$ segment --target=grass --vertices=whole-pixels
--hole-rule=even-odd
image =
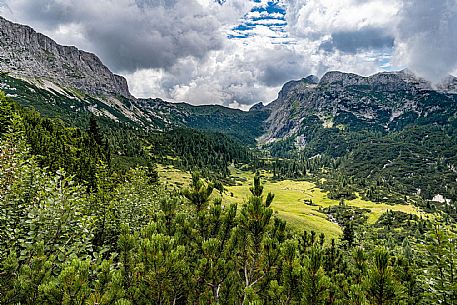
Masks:
[[[276,182],[270,180],[271,174],[262,171],[262,180],[264,187],[264,194],[270,192],[274,194],[275,198],[271,206],[277,215],[286,220],[289,226],[297,231],[312,230],[318,233],[324,233],[327,239],[338,238],[342,233],[340,226],[329,221],[327,215],[320,212],[319,209],[340,204],[338,200],[329,199],[326,192],[316,187],[314,183],[306,181],[301,181],[285,180]],[[231,168],[232,177],[237,181],[237,185],[233,186],[225,186],[226,190],[223,196],[223,203],[234,203],[243,204],[250,194],[249,188],[253,182],[254,173]],[[380,203],[376,203],[364,200],[359,197],[353,200],[346,200],[345,205],[361,208],[365,208],[370,210],[368,221],[369,224],[374,224],[379,218],[384,213],[388,210],[399,211],[410,214],[422,214],[417,208],[411,205],[391,205]],[[159,175],[167,185],[177,188],[188,185],[190,180],[190,174],[181,171],[171,167],[158,166]],[[303,200],[312,200],[313,205],[305,204]]]
[[[319,233],[324,233],[328,239],[332,238],[336,238],[342,234],[341,228],[337,224],[330,222],[325,214],[319,212],[319,207],[304,204],[303,200],[309,198],[303,191],[312,188],[312,184],[305,181],[292,181],[288,180],[277,182],[273,182],[263,179],[264,193],[272,192],[275,196],[271,206],[276,213],[282,218],[287,221],[288,225],[297,231],[312,230]],[[233,193],[233,197],[225,197],[225,200],[238,203],[243,203],[250,194],[249,187],[252,184],[254,173],[235,171],[234,176],[245,178],[247,182],[238,182],[238,185],[226,187],[228,195]],[[269,175],[264,174],[265,178],[269,178]]]
[[[166,188],[170,190],[174,190],[178,191],[185,187],[186,187],[190,184],[191,178],[190,173],[177,169],[170,165],[164,165],[158,164],[157,169],[160,179]]]

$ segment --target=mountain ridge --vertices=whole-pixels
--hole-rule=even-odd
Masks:
[[[452,110],[445,115],[453,116],[457,110],[457,106],[449,100],[456,100],[455,84],[457,83],[457,78],[450,76],[442,83],[437,85],[416,76],[407,69],[395,72],[381,72],[366,77],[351,73],[346,73],[338,71],[329,71],[318,81],[311,82],[304,78],[300,80],[287,82],[280,91],[277,99],[266,106],[272,112],[266,122],[267,132],[260,140],[263,144],[273,142],[280,139],[299,135],[306,123],[307,118],[314,117],[324,126],[333,126],[339,123],[348,126],[346,120],[369,127],[386,131],[393,128],[403,115],[413,115],[417,119],[426,117],[430,114],[435,114]],[[446,109],[443,105],[433,104],[433,100],[436,96],[440,96],[439,101],[449,101],[450,109]],[[347,117],[342,119],[342,115]]]
[[[0,88],[26,106],[33,106],[47,115],[65,118],[72,117],[66,121],[85,121],[84,117],[90,113],[108,118],[116,122],[128,124],[135,128],[158,131],[184,127],[203,129],[214,129],[222,133],[226,127],[227,134],[234,135],[241,141],[253,144],[263,129],[262,124],[266,112],[255,114],[222,106],[204,105],[199,107],[184,103],[171,103],[158,98],[140,99],[133,96],[129,91],[126,79],[111,72],[95,54],[83,51],[71,46],[61,46],[49,37],[37,32],[31,27],[11,22],[0,16],[0,84]],[[251,135],[243,131],[248,130]]]
[[[95,54],[83,51],[73,46],[62,46],[47,36],[37,32],[31,27],[11,22],[0,16],[0,39],[1,43],[0,54],[0,69],[4,72],[9,72],[15,75],[32,78],[40,77],[82,90],[89,94],[116,95],[121,95],[127,98],[132,98],[125,78],[111,72]]]
[[[75,47],[60,46],[52,39],[35,31],[31,27],[14,23],[0,17],[0,71],[11,74],[12,78],[4,76],[0,87],[10,95],[15,96],[24,104],[34,106],[37,96],[29,92],[41,91],[39,106],[51,115],[59,108],[59,115],[77,114],[85,112],[107,117],[115,121],[130,124],[137,128],[149,130],[165,130],[177,127],[187,127],[208,130],[213,129],[235,135],[244,142],[247,137],[252,145],[257,138],[260,144],[268,144],[284,138],[302,137],[310,121],[326,127],[341,126],[345,128],[368,128],[385,132],[401,128],[410,121],[428,119],[437,114],[450,119],[455,113],[455,94],[457,87],[457,79],[451,76],[436,86],[425,80],[417,77],[411,71],[385,72],[365,76],[337,71],[329,71],[320,78],[312,75],[284,84],[276,99],[267,105],[260,103],[252,106],[249,112],[213,105],[195,106],[185,103],[169,103],[159,98],[139,99],[130,94],[125,78],[114,74],[94,54],[79,50]],[[438,105],[443,102],[450,105],[448,110],[445,105]]]

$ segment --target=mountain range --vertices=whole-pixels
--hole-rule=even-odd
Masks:
[[[450,76],[440,84],[434,84],[414,75],[411,71],[383,72],[367,77],[335,71],[329,72],[320,78],[312,76],[286,83],[274,101],[265,106],[261,103],[255,105],[247,112],[215,105],[195,106],[184,103],[170,103],[158,98],[144,99],[135,98],[129,91],[126,80],[121,76],[113,74],[96,55],[66,46],[61,46],[51,39],[27,26],[16,24],[0,17],[0,88],[24,106],[31,106],[46,116],[58,117],[76,126],[83,126],[90,115],[94,114],[108,121],[142,131],[164,131],[183,127],[220,132],[234,137],[247,145],[262,147],[270,156],[285,158],[301,155],[311,158],[322,155],[338,158],[338,169],[349,175],[357,177],[390,177],[403,181],[409,193],[422,191],[439,192],[451,196],[457,177],[457,158],[455,153],[457,122],[457,78]],[[443,183],[434,191],[429,186],[431,179],[442,179]],[[421,166],[425,171],[417,171]]]
[[[218,130],[235,135],[244,134],[243,130],[249,130],[252,134],[238,137],[251,143],[255,143],[255,138],[261,135],[262,123],[266,114],[261,114],[259,119],[254,114],[219,106],[194,106],[183,103],[169,103],[159,99],[138,99],[131,95],[125,78],[111,72],[96,55],[79,50],[71,46],[61,46],[50,38],[35,31],[31,27],[14,23],[0,17],[0,53],[1,89],[24,105],[30,105],[46,115],[60,117],[69,121],[76,122],[90,113],[146,130],[164,130],[176,127],[185,127]]]
[[[339,126],[343,128],[357,129],[366,128],[384,131],[398,130],[410,123],[440,123],[445,124],[447,119],[454,117],[457,111],[456,104],[457,90],[457,78],[449,76],[443,83],[435,86],[426,80],[417,77],[411,72],[407,70],[396,72],[383,72],[368,77],[334,71],[326,73],[320,80],[316,77],[310,76],[301,80],[288,82],[282,89],[277,99],[266,107],[272,112],[267,121],[267,133],[262,137],[263,141],[270,141],[286,137],[300,135],[306,125],[306,121],[314,117],[327,127]]]

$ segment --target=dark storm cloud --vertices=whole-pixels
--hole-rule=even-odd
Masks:
[[[309,68],[310,64],[303,55],[296,53],[285,47],[278,47],[278,48],[265,54],[263,58],[259,58],[256,62],[259,70],[259,79],[264,85],[272,87],[279,86],[292,79],[301,78],[309,73]]]
[[[202,59],[209,51],[221,49],[224,37],[218,30],[220,26],[217,19],[208,12],[194,0],[121,0],[117,1],[109,0],[92,1],[88,0],[75,1],[71,0],[47,0],[39,1],[17,0],[8,1],[19,21],[25,21],[32,26],[36,25],[49,31],[65,26],[77,25],[81,35],[90,43],[93,49],[109,67],[119,72],[131,72],[138,69],[151,68],[167,68],[173,65],[178,59],[190,56]]]
[[[376,49],[392,48],[394,45],[394,37],[387,34],[385,29],[369,27],[366,27],[356,31],[343,31],[332,33],[330,39],[321,44],[320,49],[329,52],[336,50],[334,49],[347,53],[351,53],[353,54],[361,51],[378,50]]]
[[[400,19],[396,32],[396,41],[398,49],[398,60],[404,62],[404,64],[422,76],[437,82],[441,80],[457,68],[457,0],[405,0],[399,15]]]
[[[70,22],[76,21],[77,15],[72,10],[71,2],[66,3],[54,0],[28,1],[17,0],[3,0],[12,9],[15,19],[28,25],[38,25],[42,28],[47,29],[53,29],[58,26]]]

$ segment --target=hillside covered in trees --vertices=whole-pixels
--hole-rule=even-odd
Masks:
[[[35,112],[21,107],[2,95],[0,111],[1,150],[0,155],[0,304],[314,304],[455,304],[457,300],[455,289],[456,264],[453,221],[436,215],[429,220],[398,212],[385,213],[374,226],[364,222],[363,211],[354,211],[342,204],[329,211],[344,228],[342,238],[330,240],[317,232],[296,232],[269,207],[275,199],[262,184],[260,176],[256,176],[243,205],[226,204],[214,190],[219,181],[204,179],[194,172],[190,185],[176,193],[166,189],[158,178],[154,163],[165,158],[185,160],[184,168],[206,168],[208,172],[216,172],[235,160],[248,163],[254,157],[233,140],[220,141],[221,136],[191,131],[157,135],[152,139],[131,133],[144,141],[142,146],[122,146],[116,136],[128,144],[125,136],[103,133],[94,117],[89,121],[86,129],[68,127],[61,121],[44,118]],[[269,166],[266,162],[256,159],[257,166]],[[312,161],[309,167],[318,167],[318,161]],[[201,150],[192,151],[194,145]]]

